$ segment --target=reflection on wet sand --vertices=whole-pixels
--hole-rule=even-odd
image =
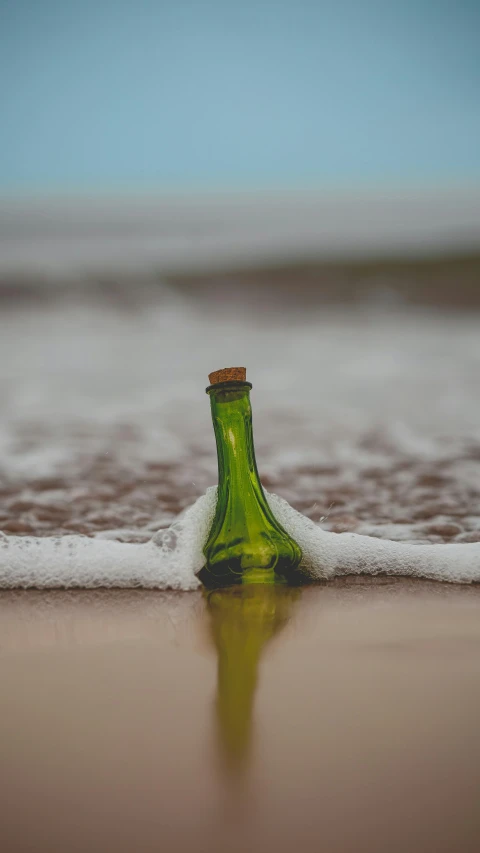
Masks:
[[[360,853],[478,853],[480,835],[477,796],[480,782],[480,743],[477,735],[480,700],[480,588],[409,580],[357,577],[299,589],[258,587],[206,593],[157,593],[149,590],[0,593],[0,796],[2,853],[99,853],[166,850],[170,853],[274,853]]]
[[[265,646],[286,624],[291,617],[293,605],[301,593],[301,589],[284,586],[255,584],[247,586],[237,586],[204,593],[210,617],[211,635],[218,657],[216,710],[219,745],[225,768],[236,773],[245,767],[251,743],[254,699],[257,686],[260,659]]]

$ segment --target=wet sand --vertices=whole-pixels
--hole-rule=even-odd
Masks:
[[[8,853],[75,851],[130,853],[134,851],[288,851],[346,853],[356,851],[444,853],[479,850],[480,743],[477,732],[480,703],[480,588],[376,579],[350,579],[298,590],[261,588],[210,593],[100,592],[5,592],[0,595],[0,674],[3,694],[0,721],[0,769],[3,849]]]

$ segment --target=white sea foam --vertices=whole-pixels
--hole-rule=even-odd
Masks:
[[[275,495],[268,495],[269,502],[276,516],[290,535],[294,537],[302,549],[303,556],[301,566],[303,573],[314,581],[350,574],[409,576],[449,582],[468,583],[480,581],[480,543],[464,544],[417,545],[377,539],[372,537],[353,533],[336,534],[322,530],[318,525],[296,511],[284,500]]]
[[[148,543],[130,544],[79,536],[49,537],[45,538],[0,536],[0,588],[51,587],[134,587],[191,590],[198,586],[197,575],[204,563],[202,551],[213,517],[216,501],[216,488],[211,488],[167,529],[159,532]],[[303,555],[301,570],[311,580],[325,580],[340,575],[352,574],[414,576],[442,581],[468,583],[480,580],[480,544],[414,545],[382,540],[351,533],[337,534],[324,531],[315,523],[296,511],[282,498],[269,493],[268,500],[277,518],[300,545]]]
[[[211,524],[215,506],[214,489],[198,500],[168,528],[154,535],[149,542],[140,544],[124,543],[75,535],[42,538],[9,536],[0,533],[0,588],[25,588],[30,587],[59,588],[130,587],[191,590],[200,585],[195,575],[203,566],[202,546]]]

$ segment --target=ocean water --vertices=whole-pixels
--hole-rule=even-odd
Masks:
[[[480,399],[477,391],[480,372],[480,319],[477,313],[405,308],[382,300],[344,308],[289,303],[288,309],[278,300],[251,304],[237,293],[220,302],[198,298],[161,283],[140,280],[121,286],[109,282],[43,289],[5,301],[0,320],[0,391],[3,403],[0,430],[0,524],[3,579],[17,575],[38,582],[35,566],[53,564],[48,548],[83,552],[91,583],[108,577],[107,561],[120,566],[130,546],[143,546],[137,575],[126,569],[126,583],[153,583],[158,549],[171,552],[171,524],[178,535],[177,517],[216,482],[216,460],[208,399],[204,393],[209,371],[233,364],[244,364],[253,387],[252,398],[257,459],[264,485],[317,525],[314,533],[328,533],[334,555],[345,546],[338,533],[370,536],[369,547],[388,541],[411,545],[469,545],[458,552],[442,551],[457,566],[465,562],[456,579],[475,580],[480,538]],[[172,574],[173,586],[194,586],[194,557],[182,577]],[[206,514],[190,539],[197,556]],[[64,555],[61,583],[69,581]],[[80,570],[72,559],[71,572]]]

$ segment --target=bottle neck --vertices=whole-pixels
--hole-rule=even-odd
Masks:
[[[249,395],[250,385],[241,383],[237,384],[228,383],[228,387],[211,388],[208,392],[210,397],[212,417],[217,447],[219,478],[219,497],[231,489],[246,494],[253,486],[258,495],[264,497],[256,465],[252,427],[252,414]]]

